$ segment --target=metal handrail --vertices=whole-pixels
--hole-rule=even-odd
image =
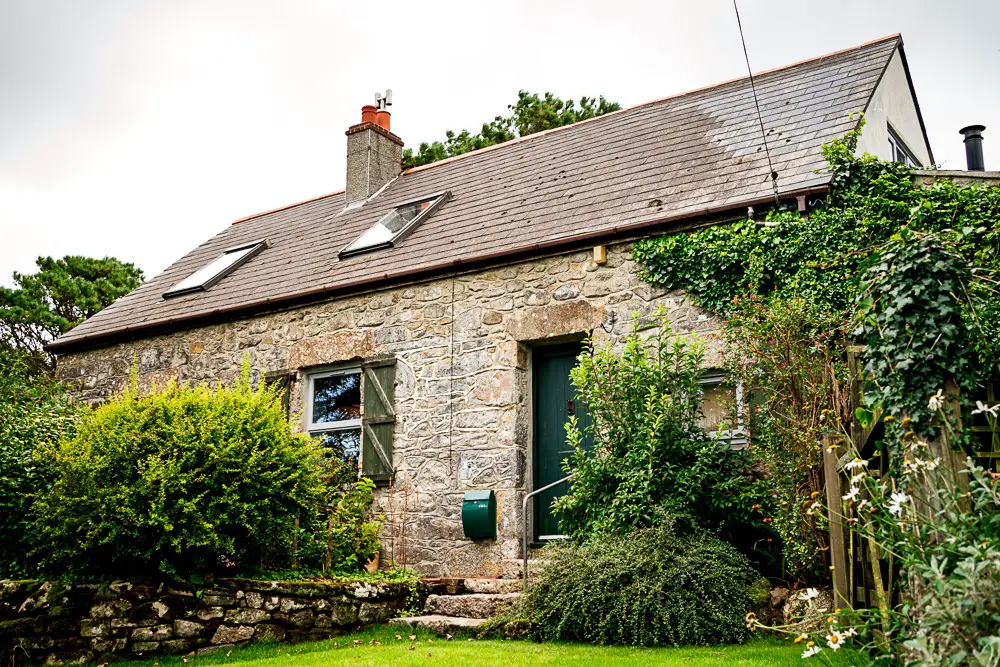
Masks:
[[[525,495],[522,504],[522,542],[523,568],[522,587],[527,588],[528,572],[528,540],[527,536],[528,528],[528,501],[535,496],[568,481],[577,475],[572,473],[563,478]]]

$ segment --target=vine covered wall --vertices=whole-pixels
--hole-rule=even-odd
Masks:
[[[733,224],[639,241],[633,255],[642,266],[641,276],[650,283],[688,292],[699,305],[734,320],[742,317],[746,300],[802,300],[806,308],[825,317],[843,318],[845,325],[829,332],[835,342],[867,345],[875,389],[868,399],[912,413],[914,422],[931,429],[925,396],[912,397],[913,386],[942,386],[946,377],[967,390],[995,369],[1000,352],[1000,304],[996,290],[1000,279],[1000,188],[937,179],[928,186],[918,182],[907,167],[868,156],[854,157],[859,129],[823,148],[834,178],[825,203],[806,217],[791,211],[771,211],[764,220],[747,219]]]
[[[896,471],[905,459],[904,437],[937,438],[943,425],[971,424],[985,381],[997,377],[1000,352],[1000,188],[914,173],[903,165],[855,155],[860,128],[823,148],[833,179],[824,202],[804,216],[796,210],[770,210],[766,216],[638,241],[633,253],[643,279],[662,288],[684,290],[696,304],[726,319],[726,363],[735,378],[754,389],[751,423],[754,456],[771,472],[772,492],[760,511],[772,516],[781,547],[774,552],[792,582],[821,582],[829,579],[825,510],[820,505],[823,489],[822,454],[824,434],[849,431],[854,421],[879,429],[875,444]],[[859,406],[852,401],[847,349],[859,348],[863,399]],[[928,396],[956,388],[958,410],[942,422]],[[950,443],[973,451],[970,429],[951,433]]]

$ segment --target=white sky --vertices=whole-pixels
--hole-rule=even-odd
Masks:
[[[36,255],[114,256],[138,264],[150,277],[237,218],[343,188],[346,128],[360,119],[360,107],[386,86],[394,90],[392,128],[410,146],[443,137],[445,129],[473,129],[504,110],[521,88],[571,97],[602,94],[625,107],[746,74],[731,0],[662,0],[465,2],[189,0],[0,0],[0,282],[10,285],[12,270],[32,272]],[[959,127],[985,123],[986,168],[1000,167],[1000,1],[741,0],[741,13],[753,70],[757,72],[901,31],[932,148],[943,168],[966,168]]]

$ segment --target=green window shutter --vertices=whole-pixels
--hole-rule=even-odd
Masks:
[[[393,473],[393,433],[395,421],[394,399],[395,359],[367,361],[362,365],[363,383],[362,450],[362,476],[378,481],[388,481]]]
[[[281,388],[281,402],[284,413],[286,417],[290,417],[291,394],[291,390],[296,378],[296,373],[288,371],[276,371],[267,373],[264,378],[266,383],[271,384],[278,384]]]

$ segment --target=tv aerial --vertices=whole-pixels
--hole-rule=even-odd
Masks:
[[[392,105],[392,89],[386,89],[384,93],[380,93],[376,92],[375,96],[376,100],[376,107],[381,110],[383,110]]]

